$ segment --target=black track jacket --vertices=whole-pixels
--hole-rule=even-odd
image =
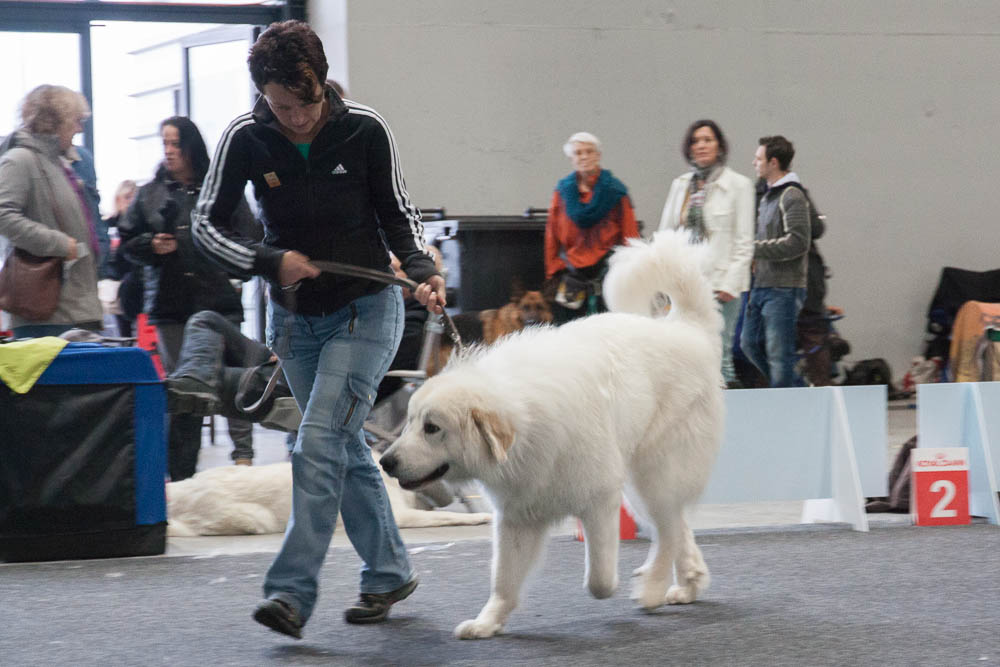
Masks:
[[[200,250],[234,276],[245,279],[254,274],[264,275],[271,283],[271,298],[288,309],[304,315],[325,315],[335,312],[357,298],[384,289],[383,283],[323,273],[318,279],[304,281],[297,291],[281,291],[277,281],[282,252],[295,249],[312,259],[335,261],[390,272],[387,245],[399,258],[409,278],[421,283],[436,273],[431,255],[425,248],[419,210],[408,199],[394,139],[386,121],[373,109],[341,98],[327,86],[326,94],[330,109],[328,119],[311,143],[308,161],[280,131],[276,119],[262,96],[251,112],[235,119],[223,133],[192,217],[192,236]],[[238,234],[229,221],[249,179],[253,185],[265,234],[262,244]]]

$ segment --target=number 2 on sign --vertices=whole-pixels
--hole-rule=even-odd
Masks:
[[[914,524],[922,526],[965,525],[970,524],[969,504],[968,450],[964,448],[946,447],[942,448],[915,448],[911,454],[913,465],[912,481]]]
[[[943,492],[942,496],[932,509],[930,515],[933,518],[951,518],[957,516],[957,509],[947,509],[956,495],[956,487],[954,483],[949,480],[940,479],[935,481],[930,485],[929,489],[931,493],[936,493]]]

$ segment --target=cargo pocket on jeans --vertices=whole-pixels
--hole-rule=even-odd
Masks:
[[[361,428],[373,405],[375,396],[375,389],[360,378],[349,375],[347,379],[347,389],[342,398],[344,402],[343,409],[337,412],[340,422],[339,427],[350,433],[357,433]]]
[[[282,360],[292,359],[294,356],[291,351],[291,333],[294,315],[290,314],[280,314],[275,311],[271,311],[272,321],[268,326],[266,332],[266,344],[269,349]]]

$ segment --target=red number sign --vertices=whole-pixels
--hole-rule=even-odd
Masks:
[[[915,525],[924,526],[967,524],[971,522],[969,511],[968,465],[968,448],[915,448],[911,455],[912,471],[912,510]]]

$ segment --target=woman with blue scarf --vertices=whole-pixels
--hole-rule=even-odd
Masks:
[[[586,315],[605,311],[606,307],[600,295],[600,284],[607,267],[607,259],[613,247],[640,235],[626,186],[607,170],[600,167],[601,143],[597,137],[587,132],[578,132],[570,137],[562,149],[573,165],[574,171],[559,181],[554,192],[548,215],[545,240],[545,279],[558,282],[554,314],[556,322],[560,324]]]

